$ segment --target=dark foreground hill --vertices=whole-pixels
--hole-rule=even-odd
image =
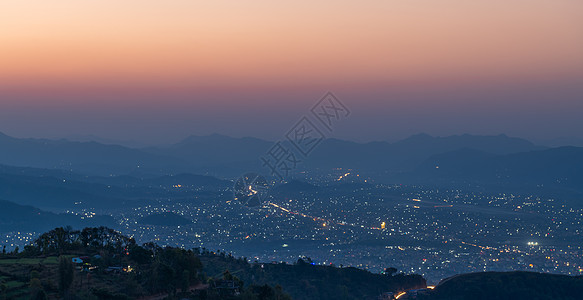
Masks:
[[[108,228],[85,228],[81,231],[57,228],[42,235],[20,253],[0,253],[0,299],[202,299],[223,299],[278,300],[297,299],[375,299],[381,292],[394,292],[425,287],[425,280],[419,275],[381,275],[354,268],[339,268],[331,266],[314,266],[309,259],[301,260],[294,264],[249,262],[244,258],[237,258],[222,252],[211,252],[205,249],[188,250],[169,247],[160,247],[152,243],[139,246],[134,240]]]
[[[204,267],[203,269],[208,275],[219,274],[226,269],[244,281],[262,285],[278,285],[294,299],[375,299],[384,292],[393,292],[426,287],[426,280],[421,275],[405,275],[401,273],[392,276],[388,275],[374,274],[365,270],[349,267],[341,267],[312,265],[309,258],[299,259],[295,264],[275,263],[247,263],[245,259],[238,259],[223,253],[215,255],[204,252],[200,257]]]
[[[425,280],[419,275],[389,274],[375,274],[356,268],[312,265],[309,258],[299,259],[295,264],[255,262],[251,263],[245,258],[237,258],[223,252],[214,252],[198,248],[190,250],[168,247],[160,247],[152,243],[140,246],[132,239],[104,226],[80,231],[57,228],[42,235],[21,252],[0,254],[0,299],[206,299],[210,300],[219,299],[281,300],[294,299],[376,299],[382,293],[391,292],[399,296],[399,300],[412,299],[439,300],[527,300],[581,300],[583,293],[583,275],[578,277],[527,272],[491,272],[464,274],[445,279],[433,290],[425,289]]]
[[[435,288],[428,299],[435,300],[461,300],[465,299],[480,300],[503,299],[520,300],[574,300],[583,299],[583,276],[576,277],[561,275],[535,273],[531,272],[487,272],[485,273],[475,273],[459,275],[445,280]]]
[[[0,199],[0,233],[4,233],[12,231],[29,231],[42,232],[58,226],[70,226],[76,228],[81,228],[89,226],[105,225],[106,226],[112,226],[116,223],[111,216],[99,215],[92,215],[88,218],[84,216],[80,216],[62,213],[58,214],[41,210],[37,208],[30,206],[19,205],[13,202]]]

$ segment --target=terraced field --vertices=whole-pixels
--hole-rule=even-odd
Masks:
[[[43,278],[41,284],[56,291],[57,287],[56,277],[58,257],[48,257],[46,258],[18,258],[0,259],[0,299],[30,299],[30,290],[29,286],[31,273],[34,271],[38,272],[39,278]]]

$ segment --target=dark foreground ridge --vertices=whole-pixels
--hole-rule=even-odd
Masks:
[[[0,299],[206,299],[376,299],[378,295],[387,292],[398,292],[426,287],[425,281],[420,275],[388,274],[375,274],[356,268],[312,265],[309,258],[299,259],[295,264],[248,262],[246,258],[238,258],[223,252],[216,252],[198,248],[190,250],[168,247],[161,247],[152,243],[137,245],[135,240],[105,226],[78,231],[67,228],[57,228],[43,234],[23,250],[0,254]]]
[[[520,272],[491,272],[464,274],[456,276],[444,280],[435,288],[427,299],[444,300],[471,299],[475,300],[486,299],[514,299],[518,300],[551,299],[561,299],[568,300],[583,299],[583,276],[571,276],[530,272]]]
[[[309,257],[300,258],[295,264],[250,262],[245,258],[238,258],[224,252],[196,248],[191,250],[159,246],[150,242],[139,247],[134,240],[106,227],[98,227],[79,231],[68,228],[57,228],[42,235],[23,250],[0,254],[0,299],[262,299],[386,299],[390,300],[421,299],[433,300],[484,299],[557,299],[570,300],[583,299],[583,276],[578,277],[527,272],[491,272],[462,274],[444,280],[433,290],[426,288],[426,280],[419,275],[396,274],[397,269],[387,268],[386,274],[375,274],[357,268],[313,265]]]

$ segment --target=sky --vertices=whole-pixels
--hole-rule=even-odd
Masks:
[[[0,4],[0,132],[19,137],[74,137],[93,135],[116,140],[130,140],[148,143],[170,143],[190,135],[222,134],[278,139],[328,91],[333,92],[353,113],[334,128],[333,136],[357,141],[392,140],[421,132],[441,136],[466,133],[479,134],[506,134],[540,141],[566,137],[583,139],[583,2],[579,0],[451,0],[275,1],[253,0],[244,1],[64,0],[2,0]]]

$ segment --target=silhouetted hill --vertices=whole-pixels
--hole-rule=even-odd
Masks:
[[[23,167],[11,166],[0,164],[0,174],[12,175],[23,176],[52,177],[67,179],[75,179],[88,178],[88,176],[78,174],[67,170],[55,169],[50,169],[27,167]]]
[[[149,215],[139,219],[138,223],[147,225],[168,226],[180,226],[190,224],[192,223],[192,221],[184,217],[174,213],[170,212],[163,212],[165,213],[153,214]]]
[[[390,291],[394,292],[425,287],[426,283],[422,276],[413,274],[382,275],[356,268],[312,265],[309,258],[299,259],[296,264],[248,262],[246,258],[238,258],[223,252],[211,252],[205,249],[196,248],[191,250],[169,247],[160,247],[152,242],[139,246],[135,240],[109,228],[101,227],[72,230],[66,228],[56,228],[41,235],[19,253],[0,253],[2,278],[14,283],[0,290],[0,296],[19,294],[27,297],[31,271],[36,270],[34,276],[42,283],[37,292],[47,295],[49,299],[57,299],[67,288],[70,298],[89,299],[163,299],[247,299],[284,300],[291,299],[286,294],[292,295],[294,299],[374,299],[381,293]],[[84,257],[86,270],[76,270],[71,262],[71,256]],[[65,269],[75,274],[60,280],[68,280],[71,288],[61,285],[59,291],[57,274],[63,274]],[[91,277],[91,285],[86,279]]]
[[[560,147],[551,149],[504,155],[493,155],[466,149],[434,156],[424,162],[415,172],[418,177],[431,180],[444,180],[462,182],[475,181],[508,185],[544,185],[570,188],[583,191],[583,148],[573,147]]]
[[[564,201],[575,207],[583,207],[583,148],[571,147],[562,147],[550,149],[505,155],[490,155],[473,151],[463,150],[434,156],[426,161],[412,173],[401,175],[402,182],[447,186],[471,187],[491,192],[535,193],[541,197],[547,197]]]
[[[286,293],[296,299],[375,299],[384,292],[407,292],[398,299],[453,300],[528,300],[545,300],[549,299],[578,300],[583,294],[583,276],[571,276],[529,272],[489,272],[461,274],[443,280],[434,289],[416,293],[426,287],[425,278],[415,274],[376,274],[357,268],[314,265],[308,257],[299,258],[295,264],[258,262],[249,263],[246,258],[238,258],[221,251],[212,252],[203,248],[188,250],[170,247],[160,247],[152,242],[139,246],[135,240],[106,227],[71,230],[67,228],[56,228],[41,235],[19,253],[0,253],[2,264],[2,277],[13,283],[5,286],[1,292],[26,296],[32,270],[42,284],[39,289],[51,299],[57,298],[68,287],[57,288],[57,272],[69,269],[75,276],[65,277],[72,284],[68,294],[73,298],[125,299],[134,298],[149,298],[154,295],[159,298],[198,299],[288,299]],[[70,256],[83,256],[89,269],[76,271],[70,260]],[[86,273],[91,274],[91,286],[83,283]],[[113,267],[118,265],[131,267],[113,272]],[[31,208],[17,208],[23,211],[27,212]],[[131,276],[133,271],[138,276]]]
[[[416,149],[421,153],[426,153],[433,152],[442,153],[464,148],[472,149],[495,154],[506,154],[545,149],[545,147],[537,146],[526,140],[518,138],[509,137],[503,134],[495,136],[484,136],[464,134],[465,135],[456,135],[444,137],[433,137],[426,134],[418,134],[395,143],[394,146],[403,149]]]
[[[330,138],[325,140],[306,157],[297,157],[303,162],[302,166],[309,169],[320,168],[330,169],[339,167],[366,170],[388,170],[397,171],[410,170],[426,159],[436,154],[467,148],[495,154],[505,154],[544,149],[522,139],[509,137],[505,135],[489,136],[464,135],[445,137],[433,137],[422,134],[392,144],[387,142],[358,143]],[[175,157],[212,171],[230,172],[230,175],[246,171],[261,169],[259,158],[267,153],[275,143],[253,138],[235,138],[219,135],[209,136],[192,136],[177,144],[163,148],[149,148],[145,151],[156,154]],[[287,141],[281,141],[289,149],[295,149],[293,145]]]
[[[583,147],[583,138],[567,137],[560,137],[558,138],[557,138],[541,141],[540,144],[543,145],[550,147],[561,147],[568,146]]]
[[[247,263],[245,259],[239,259],[223,253],[215,254],[204,251],[200,257],[205,272],[210,275],[215,274],[221,274],[226,270],[239,277],[242,281],[260,285],[266,284],[271,285],[279,285],[294,299],[302,300],[315,299],[375,299],[384,292],[392,292],[425,287],[427,281],[420,275],[412,274],[406,275],[401,273],[393,276],[387,275],[375,274],[368,271],[352,267],[343,267],[312,265],[308,259],[299,259],[296,264],[274,263]]]
[[[30,205],[49,210],[60,210],[73,207],[94,208],[130,206],[151,199],[172,194],[179,194],[192,193],[192,191],[215,191],[232,186],[232,182],[208,176],[189,174],[181,174],[173,176],[163,176],[144,178],[140,178],[129,176],[111,176],[105,177],[80,175],[75,173],[59,170],[53,170],[34,168],[15,167],[0,165],[0,198],[9,199],[19,204]]]
[[[141,148],[149,146],[143,143],[131,140],[122,140],[105,138],[90,134],[88,135],[73,135],[64,137],[65,140],[80,142],[96,142],[101,144],[110,145],[118,145],[130,148]]]
[[[126,174],[134,172],[160,174],[186,168],[184,161],[176,159],[148,153],[138,150],[116,145],[106,145],[94,142],[75,142],[64,140],[32,139],[18,139],[1,134],[0,139],[0,164],[28,167],[69,170],[82,173],[109,175],[114,174]]]
[[[103,177],[95,176],[85,178],[83,181],[87,182],[111,185],[128,188],[144,187],[145,188],[166,188],[164,189],[180,186],[186,188],[201,190],[214,190],[232,186],[232,181],[221,179],[211,176],[183,173],[175,175],[152,176],[146,177],[138,177],[126,175],[120,176]]]
[[[83,173],[106,175],[115,174],[128,174],[138,176],[146,174],[173,174],[187,172],[206,173],[230,176],[236,176],[249,171],[264,170],[259,159],[273,146],[274,142],[253,138],[234,138],[216,134],[208,136],[192,136],[176,144],[165,147],[152,147],[140,150],[114,145],[106,145],[94,142],[74,142],[63,140],[58,141],[39,139],[16,139],[4,135],[0,136],[0,164],[46,168],[56,168]],[[412,170],[422,162],[434,155],[466,148],[494,154],[506,154],[543,149],[525,140],[502,135],[494,136],[482,136],[466,135],[443,137],[432,137],[422,133],[395,143],[381,142],[358,143],[334,139],[326,139],[307,157],[298,157],[302,162],[301,168],[313,169],[320,168],[327,169],[339,167],[373,171],[387,171],[396,172]],[[283,145],[290,149],[295,149],[289,142],[283,140]]]
[[[273,142],[263,140],[249,137],[241,138],[234,138],[222,135],[215,134],[207,136],[191,136],[176,144],[166,147],[148,148],[144,150],[150,153],[167,156],[175,157],[188,162],[198,167],[211,172],[218,172],[227,173],[230,175],[257,169],[259,165],[259,157],[264,154],[271,146]]]
[[[525,140],[517,138],[512,138],[505,135],[492,136],[458,135],[446,137],[434,137],[424,134],[418,134],[392,144],[387,142],[374,142],[363,144],[330,139],[323,142],[308,159],[308,162],[319,167],[340,167],[367,170],[379,170],[402,171],[412,170],[425,160],[434,155],[462,149],[470,149],[495,154],[506,154],[545,149]]]
[[[495,299],[502,300],[506,299],[511,300],[531,300],[536,299],[543,300],[547,299],[552,300],[556,299],[573,300],[582,299],[583,293],[583,276],[575,277],[571,276],[525,272],[486,272],[480,273],[462,274],[443,281],[433,290],[430,297],[421,299],[442,300],[460,300],[464,299],[481,300],[486,300]]]
[[[190,174],[180,174],[176,175],[169,175],[158,177],[142,179],[140,184],[152,186],[159,185],[169,186],[180,185],[186,187],[201,189],[218,189],[223,188],[230,187],[234,184],[231,181],[219,179],[215,177],[209,176]]]
[[[80,219],[82,217],[68,214],[57,214],[41,210],[36,207],[19,205],[13,202],[4,200],[0,200],[0,232],[19,231],[26,231],[41,232],[52,228],[59,227],[71,226],[75,228],[80,228],[90,226],[113,226],[115,223],[112,217],[108,216],[93,216],[89,218]]]
[[[82,207],[89,207],[104,206],[124,203],[118,198],[120,194],[103,185],[92,184],[53,177],[46,177],[21,175],[5,174],[0,173],[0,198],[10,199],[20,204],[31,205],[45,209],[54,210],[59,210],[72,207],[78,204],[82,204]]]
[[[273,188],[272,192],[277,193],[289,194],[290,193],[309,193],[314,192],[320,190],[320,188],[319,187],[303,181],[296,180],[292,180],[292,181],[282,184],[279,185]]]

